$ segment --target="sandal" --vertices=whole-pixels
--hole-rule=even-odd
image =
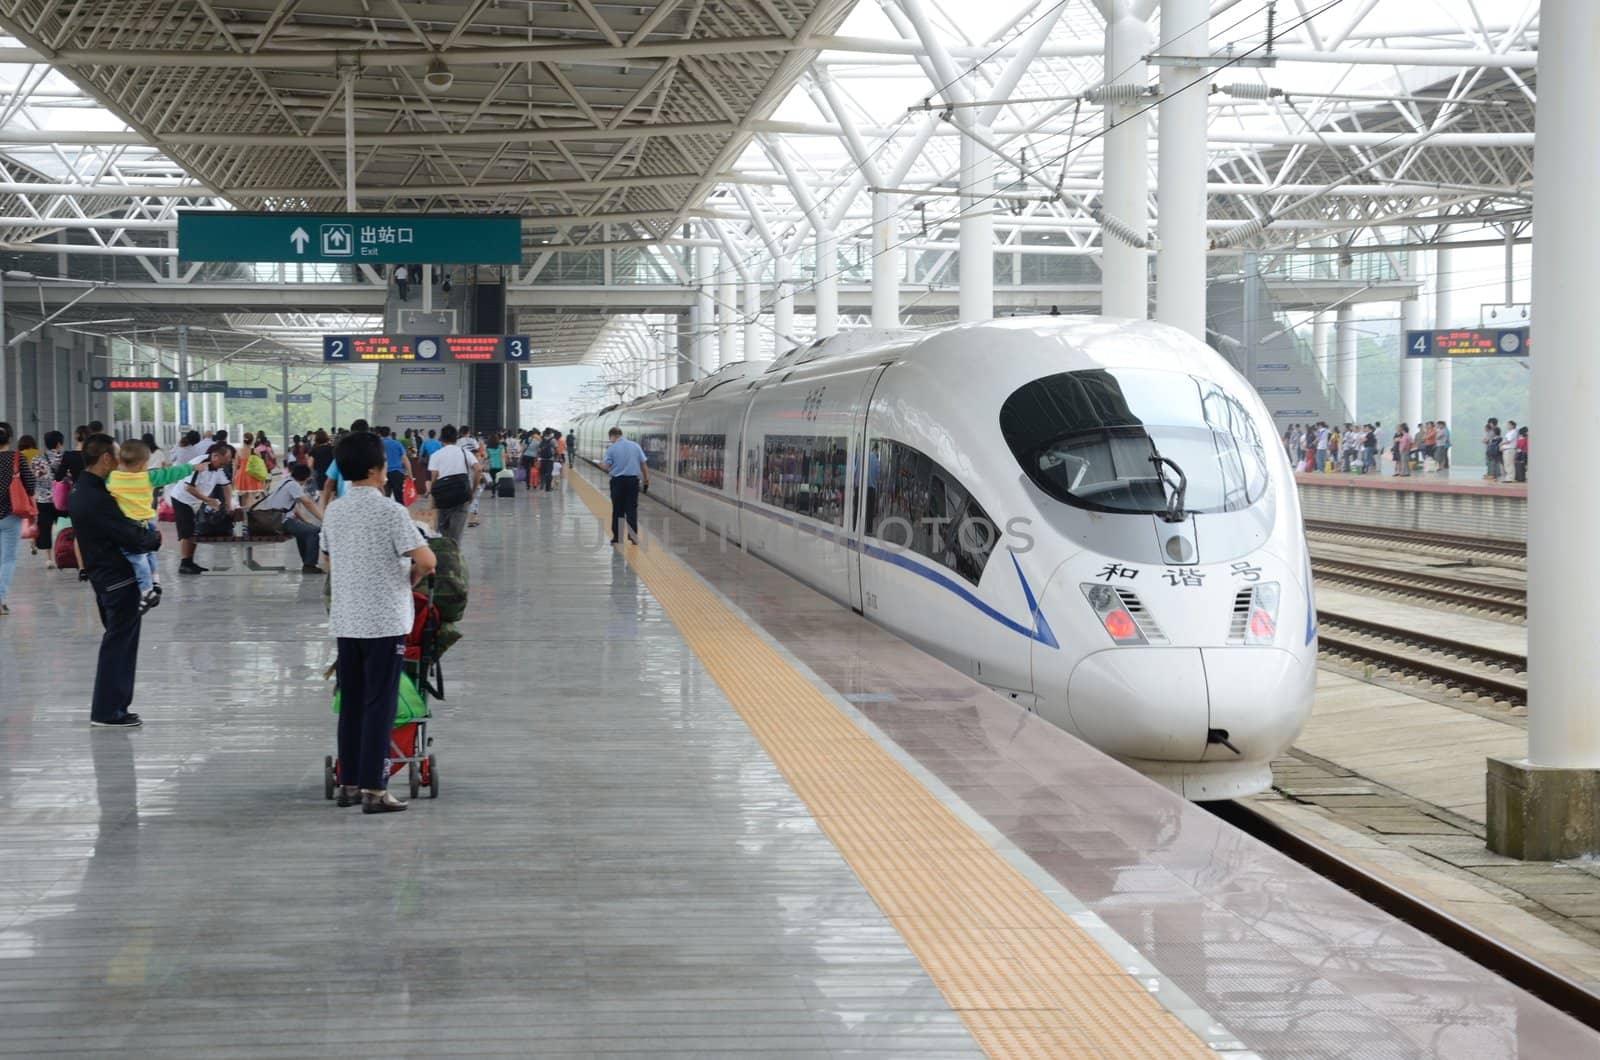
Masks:
[[[395,798],[388,791],[377,791],[362,789],[361,793],[364,814],[378,814],[404,811],[408,808],[408,804]]]

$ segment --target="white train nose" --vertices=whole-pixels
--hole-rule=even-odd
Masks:
[[[1132,649],[1110,649],[1088,655],[1078,662],[1068,681],[1066,700],[1073,730],[1101,750],[1118,757],[1170,761],[1201,761],[1206,749],[1209,708],[1204,665],[1200,649],[1147,647]]]
[[[1070,674],[1066,699],[1074,730],[1098,748],[1119,758],[1173,762],[1267,762],[1287,747],[1309,712],[1315,671],[1300,664],[1291,652],[1272,648],[1212,648],[1142,647],[1104,650],[1083,658]]]

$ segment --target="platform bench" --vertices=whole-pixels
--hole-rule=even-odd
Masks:
[[[244,546],[245,551],[244,566],[248,571],[262,573],[284,573],[288,568],[282,565],[265,565],[256,561],[254,555],[254,547],[260,545],[281,544],[291,540],[290,535],[233,536],[198,536],[192,539],[195,543],[219,546]],[[215,569],[218,573],[232,571],[232,567],[219,567]]]

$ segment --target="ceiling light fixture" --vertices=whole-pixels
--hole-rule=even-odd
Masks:
[[[424,77],[424,82],[427,89],[432,92],[442,92],[447,90],[453,85],[453,74],[441,58],[436,57],[428,63]]]

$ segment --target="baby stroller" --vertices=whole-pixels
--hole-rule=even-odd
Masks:
[[[408,772],[410,798],[417,798],[422,787],[427,786],[430,798],[437,798],[440,789],[436,754],[431,752],[432,740],[428,729],[433,716],[429,707],[430,699],[443,698],[440,631],[443,624],[431,590],[427,595],[413,590],[414,618],[413,627],[406,637],[399,699],[387,762],[388,776],[393,777],[404,767]],[[324,757],[324,798],[332,801],[340,781],[337,757],[331,754]],[[338,713],[338,695],[336,690],[333,709]]]

